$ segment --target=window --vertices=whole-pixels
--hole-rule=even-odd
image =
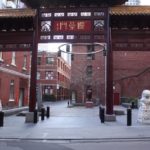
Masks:
[[[2,63],[3,59],[3,55],[1,51],[0,53],[0,60]]]
[[[90,52],[94,52],[94,45],[88,45],[87,47],[87,51],[88,55],[87,53],[87,59],[94,60],[95,59],[95,55]]]
[[[60,67],[60,60],[58,58],[58,67]]]
[[[52,57],[47,57],[46,60],[46,64],[53,64],[54,62],[54,58]]]
[[[51,86],[44,86],[44,94],[48,94],[52,95],[54,92],[53,87]]]
[[[59,82],[60,79],[60,73],[58,71],[57,76]]]
[[[26,70],[27,62],[27,57],[28,56],[24,55],[23,66],[23,68],[21,69]]]
[[[37,80],[41,79],[40,78],[40,72],[37,72]]]
[[[54,95],[52,94],[54,93],[52,87],[50,90],[50,95]]]
[[[46,94],[48,94],[48,89],[46,87],[44,90],[45,95]]]
[[[38,57],[37,60],[37,65],[41,65],[41,57]]]
[[[54,78],[54,72],[52,71],[46,71],[46,75],[45,79],[48,80],[53,80]]]
[[[92,75],[92,66],[87,66],[86,72],[88,77],[91,77]]]
[[[9,99],[10,101],[14,101],[14,80],[11,80],[10,85],[10,92]]]
[[[12,58],[11,65],[16,66],[16,53],[14,52],[12,52]]]

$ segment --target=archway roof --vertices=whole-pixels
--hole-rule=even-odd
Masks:
[[[0,12],[0,18],[19,18],[30,17],[34,17],[36,14],[36,10],[32,9],[1,9]]]
[[[67,6],[67,7],[72,5],[73,6],[77,6],[77,7],[82,5],[89,6],[94,4],[95,5],[106,5],[111,6],[124,4],[127,0],[42,0],[44,1],[38,0],[21,0],[29,7],[36,8],[40,8],[42,6],[48,7],[55,6]]]
[[[134,15],[150,15],[150,6],[114,6],[116,7],[111,7],[110,10],[110,15],[113,16],[117,15],[117,16]],[[36,14],[36,10],[34,9],[8,9],[10,10],[6,9],[2,9],[1,11],[0,9],[0,18],[19,18],[30,17],[34,17]]]
[[[150,6],[114,6],[116,7],[111,7],[110,12],[111,15],[117,15],[121,16],[128,15],[150,15]]]

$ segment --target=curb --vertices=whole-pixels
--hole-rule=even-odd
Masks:
[[[19,107],[21,108],[16,108],[7,110],[3,110],[4,114],[4,116],[10,116],[18,113],[22,111],[28,110],[28,107]]]

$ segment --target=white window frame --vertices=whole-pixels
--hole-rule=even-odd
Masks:
[[[27,70],[26,66],[27,68],[27,55],[24,55],[23,65],[22,69],[25,70]]]
[[[11,65],[16,66],[16,53],[14,52],[12,52],[12,58]]]
[[[14,92],[15,94],[15,88],[14,84],[15,84],[14,80],[11,80],[10,83],[10,88],[9,97],[9,101],[15,101]]]
[[[45,74],[45,79],[48,80],[53,80],[54,78],[54,72],[52,71],[46,71]]]
[[[39,72],[37,72],[37,80],[39,80],[41,75],[41,73]]]

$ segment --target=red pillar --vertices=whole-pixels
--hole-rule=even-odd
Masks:
[[[110,114],[109,115],[113,114],[113,54],[111,49],[111,45],[108,50],[106,63],[106,114]]]
[[[34,28],[35,26],[33,37],[32,53],[31,66],[31,71],[30,84],[30,88],[29,103],[29,111],[32,112],[35,110],[36,104],[36,82],[37,66],[37,54],[38,48],[37,46],[38,42],[37,44],[38,32],[38,16],[36,15],[34,22]]]
[[[111,46],[111,38],[110,25],[109,20],[110,22],[109,16],[109,12],[108,14],[108,18],[107,22],[108,20],[107,31],[107,49],[106,64],[106,114],[111,115],[113,114],[113,52]]]

